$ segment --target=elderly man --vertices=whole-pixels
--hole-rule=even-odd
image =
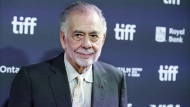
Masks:
[[[23,67],[21,69],[15,78],[13,82],[11,90],[9,103],[9,107],[127,107],[127,101],[126,84],[125,77],[124,73],[118,70],[114,67],[108,64],[98,61],[101,51],[103,45],[106,37],[106,20],[102,14],[101,10],[94,5],[86,3],[80,2],[76,2],[67,7],[62,13],[60,22],[61,26],[60,35],[60,39],[63,49],[66,51],[54,58],[41,63],[36,64]]]

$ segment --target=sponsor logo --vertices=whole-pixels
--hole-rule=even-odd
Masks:
[[[155,40],[158,42],[165,42],[166,40],[166,28],[164,27],[156,27],[156,35]]]
[[[127,107],[132,107],[132,104],[130,103],[128,103]]]
[[[121,67],[117,67],[118,69],[122,71],[128,75],[128,77],[140,77],[140,72],[144,71],[143,70],[142,68],[129,68]]]
[[[173,36],[169,36],[169,42],[179,43],[183,43],[183,37],[182,39],[181,35],[185,35],[185,29],[184,28],[181,30],[179,30],[171,28],[169,30],[169,34],[174,35],[175,35],[175,37]]]
[[[183,37],[181,37],[185,35],[185,29],[183,28],[184,29],[179,29],[169,28],[168,37],[168,42],[173,43],[183,43]],[[155,41],[160,42],[167,42],[166,38],[167,36],[167,31],[166,27],[156,27],[155,40]]]
[[[180,5],[180,0],[163,0],[164,4],[169,4],[176,5]]]
[[[180,107],[180,105],[179,104],[175,105],[171,104],[165,105],[167,104],[159,104],[158,106],[154,104],[150,104],[150,107]]]
[[[180,67],[176,66],[172,66],[174,65],[168,66],[169,65],[162,66],[164,65],[160,65],[160,69],[158,70],[159,76],[159,80],[162,81],[176,81],[176,76],[178,72],[178,68]]]
[[[0,66],[0,73],[18,73],[18,72],[20,69],[21,68],[13,66],[11,67],[6,67],[5,65],[1,65],[3,66]]]
[[[132,24],[133,25],[129,24],[125,25],[126,24],[121,24],[121,27],[120,24],[116,23],[116,26],[114,30],[115,32],[115,36],[116,40],[128,40],[132,41],[134,37],[134,33],[136,32],[135,27],[136,29],[136,25]]]
[[[37,26],[37,22],[36,24],[37,18],[34,17],[30,18],[32,17],[27,17],[25,18],[21,16],[19,19],[19,22],[16,15],[15,17],[14,15],[12,23],[13,27],[13,33],[16,34],[24,34],[22,33],[27,34],[28,34],[28,33],[32,35],[34,34],[34,27]]]

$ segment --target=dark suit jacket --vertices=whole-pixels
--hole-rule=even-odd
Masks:
[[[64,62],[64,53],[62,53],[62,54],[54,58],[44,62],[24,67],[22,67],[17,75],[14,80],[12,84],[9,102],[9,107],[71,107],[72,105],[71,101],[69,85]],[[98,61],[93,64],[93,75],[92,98],[92,107],[127,107],[127,101],[126,84],[125,77],[124,73],[118,70],[114,67],[108,64]]]

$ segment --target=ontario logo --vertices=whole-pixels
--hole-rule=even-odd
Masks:
[[[17,72],[21,69],[19,67],[11,66],[13,67],[8,67],[4,65],[3,65],[1,66],[0,67],[0,73],[19,73]]]

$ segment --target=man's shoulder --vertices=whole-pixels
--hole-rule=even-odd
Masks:
[[[35,63],[32,63],[28,65],[24,65],[23,67],[25,68],[32,69],[40,69],[45,68],[49,66],[50,66],[50,65],[52,62],[54,58],[53,58],[51,59],[50,59],[43,61]]]
[[[23,68],[28,70],[31,71],[46,71],[52,66],[56,66],[54,65],[59,64],[60,60],[65,60],[59,57],[61,56],[59,55],[57,56],[56,56],[52,58],[46,60],[36,63],[34,63],[27,65],[22,66],[21,70]]]
[[[113,65],[100,61],[95,62],[101,65],[101,66],[109,69],[112,69],[117,70],[115,69],[119,70],[114,66]]]
[[[100,65],[104,70],[109,72],[112,73],[117,73],[121,74],[123,72],[121,71],[114,66],[110,64],[100,61],[98,61],[94,64]]]
[[[46,67],[49,66],[49,65],[58,63],[59,62],[63,62],[64,60],[64,53],[62,53],[49,59],[46,59],[46,60],[35,63],[34,63],[27,65],[24,66],[31,68]]]
[[[112,65],[104,62],[98,61],[94,63],[94,67],[97,67],[96,70],[101,70],[102,73],[103,71],[105,75],[104,75],[108,80],[109,78],[109,81],[121,82],[123,79],[124,77],[125,79],[125,73],[121,71]]]

